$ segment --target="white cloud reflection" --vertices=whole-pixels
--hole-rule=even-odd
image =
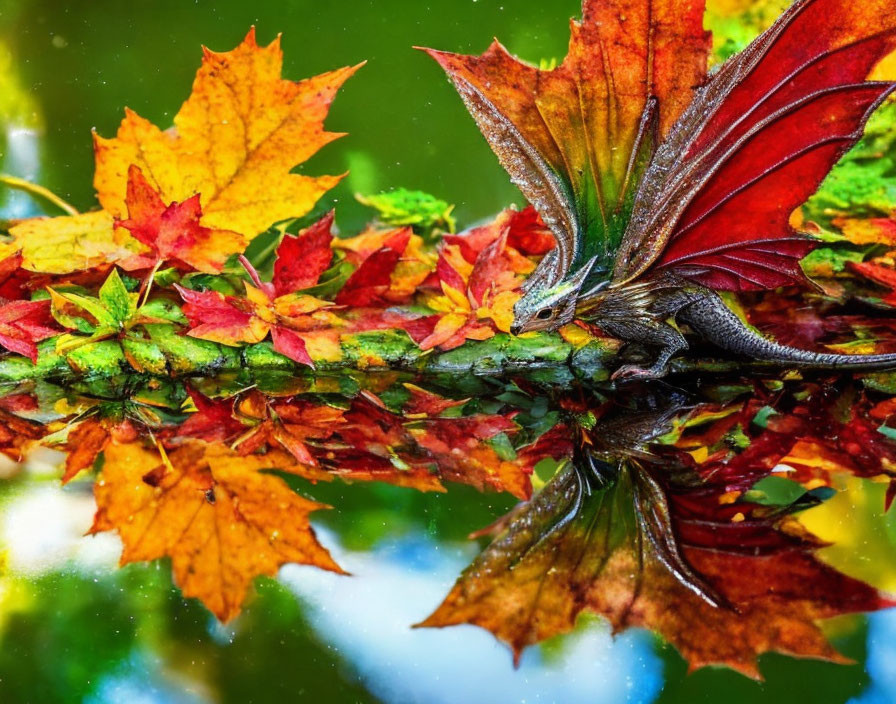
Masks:
[[[308,604],[307,617],[324,638],[357,668],[367,687],[385,702],[433,704],[493,704],[497,702],[587,704],[653,702],[662,686],[662,665],[652,648],[652,637],[643,632],[629,632],[614,639],[604,627],[593,626],[567,639],[561,657],[547,658],[535,647],[525,652],[519,670],[514,670],[509,651],[488,633],[472,626],[411,630],[409,625],[424,618],[446,594],[459,573],[475,553],[474,547],[447,549],[427,540],[403,539],[381,545],[376,551],[360,553],[334,549],[334,557],[355,577],[341,577],[309,568],[290,565],[281,571],[281,580]],[[335,542],[330,535],[322,536],[328,546]]]
[[[495,702],[619,704],[653,701],[662,686],[662,665],[652,648],[651,635],[634,631],[613,639],[604,627],[591,627],[567,639],[558,658],[547,658],[537,649],[527,650],[517,671],[513,667],[509,651],[481,629],[466,626],[439,630],[409,628],[427,615],[447,592],[457,575],[476,553],[473,545],[446,548],[430,540],[408,538],[387,542],[370,552],[354,552],[339,548],[334,534],[318,531],[335,556],[355,577],[342,577],[312,568],[288,565],[281,572],[281,581],[304,601],[309,622],[326,642],[357,670],[372,693],[386,702],[491,704]],[[92,573],[112,571],[117,561],[121,545],[115,535],[84,536],[91,523],[94,506],[90,493],[77,485],[64,489],[54,482],[29,487],[5,503],[0,520],[0,535],[12,573],[33,577],[63,569]],[[100,678],[90,702],[182,702],[182,698],[170,697],[170,684],[157,667],[147,667],[146,653],[134,653],[133,661]],[[31,475],[40,475],[44,464],[52,464],[53,456],[34,461]],[[142,691],[140,698],[131,699],[129,692]],[[188,701],[203,701],[202,694]]]

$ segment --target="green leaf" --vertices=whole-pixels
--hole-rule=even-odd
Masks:
[[[164,298],[153,298],[144,305],[139,308],[140,319],[145,322],[148,319],[154,321],[167,321],[182,324],[187,324],[187,319],[180,308],[174,301]]]
[[[758,411],[753,419],[753,423],[759,427],[763,428],[767,428],[769,417],[779,414],[775,409],[769,406],[765,406]]]
[[[437,228],[453,233],[457,224],[451,214],[455,206],[424,192],[399,188],[388,192],[365,196],[357,193],[356,199],[361,203],[376,210],[380,221],[385,224],[395,226],[411,226],[421,234],[428,234]]]
[[[831,172],[818,191],[803,208],[807,218],[824,223],[839,215],[848,214],[852,217],[887,217],[896,207],[896,123],[896,102],[890,101],[875,114],[868,124],[863,138],[840,162]]]
[[[64,326],[82,332],[92,334],[105,330],[115,330],[118,326],[117,321],[96,297],[67,292],[50,290],[52,302],[51,312],[55,319]],[[62,302],[71,304],[91,315],[97,324],[83,317],[66,313],[63,309]]]
[[[770,476],[764,478],[755,484],[743,497],[745,501],[768,506],[790,506],[796,502],[808,492],[801,484],[783,477],[775,476]]]
[[[502,432],[491,438],[488,442],[495,451],[499,458],[505,461],[513,461],[517,459],[517,454],[507,434]]]
[[[120,328],[132,318],[136,310],[138,294],[129,293],[117,270],[113,270],[99,290],[99,300]]]
[[[805,273],[810,277],[829,277],[845,270],[849,262],[861,263],[865,257],[864,251],[858,251],[854,249],[839,247],[822,247],[813,251],[800,262]]]

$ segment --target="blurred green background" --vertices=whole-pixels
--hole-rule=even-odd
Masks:
[[[531,60],[564,57],[568,34],[567,20],[578,11],[578,0],[426,0],[354,0],[345,3],[304,0],[147,1],[77,0],[73,2],[0,0],[0,38],[12,58],[12,67],[39,115],[31,121],[42,126],[40,182],[84,210],[93,204],[91,127],[106,136],[114,134],[126,105],[159,125],[167,127],[187,94],[201,57],[200,44],[226,51],[238,44],[250,26],[256,26],[260,44],[283,33],[284,75],[295,80],[367,59],[368,65],[349,81],[335,102],[326,126],[332,130],[349,132],[349,136],[329,146],[300,168],[307,174],[352,172],[332,196],[344,230],[359,228],[370,212],[353,201],[354,192],[370,193],[397,186],[426,190],[456,205],[461,223],[486,217],[518,197],[436,63],[412,47],[416,45],[480,53],[496,35],[513,51]]]
[[[644,632],[613,639],[601,623],[586,622],[577,633],[529,651],[516,671],[507,652],[484,633],[468,627],[430,632],[408,628],[435,606],[476,550],[464,537],[509,509],[510,501],[460,488],[433,497],[384,486],[302,486],[302,491],[339,508],[316,520],[324,541],[355,578],[343,578],[299,568],[285,570],[280,583],[261,579],[258,594],[235,624],[221,628],[197,603],[184,601],[171,583],[167,564],[115,569],[116,543],[80,537],[89,525],[92,506],[87,485],[58,488],[50,457],[34,462],[26,474],[0,485],[0,703],[12,702],[524,702],[888,702],[896,700],[896,618],[888,614],[841,620],[829,626],[836,644],[858,664],[842,666],[764,656],[764,685],[727,671],[708,669],[689,676],[679,655]],[[420,45],[467,52],[483,51],[494,35],[527,60],[562,58],[578,0],[354,0],[339,3],[306,0],[0,1],[0,170],[34,179],[83,209],[93,206],[91,128],[106,136],[114,133],[125,105],[165,127],[186,98],[203,44],[220,51],[234,47],[254,24],[263,43],[282,31],[286,77],[299,79],[345,64],[370,61],[336,99],[327,126],[351,133],[301,167],[308,174],[352,172],[332,196],[343,231],[357,230],[370,215],[352,196],[400,186],[425,190],[455,204],[459,222],[468,225],[519,199],[435,62],[410,47]],[[814,521],[847,546],[831,559],[887,589],[896,586],[895,521],[880,514],[882,488],[851,493]],[[33,214],[36,206],[22,196],[0,193],[1,216]]]

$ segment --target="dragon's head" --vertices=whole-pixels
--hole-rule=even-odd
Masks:
[[[590,261],[573,275],[547,287],[536,284],[524,288],[524,294],[514,306],[514,319],[510,329],[513,334],[536,331],[548,331],[555,330],[573,321],[582,287],[591,271],[597,258]]]

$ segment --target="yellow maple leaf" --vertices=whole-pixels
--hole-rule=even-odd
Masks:
[[[94,184],[103,210],[83,214],[23,221],[10,230],[14,240],[0,250],[4,256],[22,250],[26,269],[44,273],[63,274],[130,258],[148,250],[115,224],[129,216],[126,204],[128,173],[132,166],[139,168],[166,206],[200,195],[201,226],[216,231],[231,231],[249,240],[278,221],[307,214],[325,192],[335,186],[343,176],[312,177],[289,172],[342,134],[324,131],[323,123],[337,90],[361,66],[347,67],[298,82],[281,79],[282,57],[279,37],[266,47],[258,47],[253,28],[236,50],[218,53],[206,49],[189,98],[175,117],[173,129],[164,131],[128,109],[115,138],[94,137],[96,166]],[[235,249],[222,254],[238,253],[243,240],[236,236],[227,246]]]
[[[323,194],[337,184],[341,176],[313,177],[289,172],[342,134],[324,131],[323,122],[337,90],[358,67],[347,67],[298,82],[281,79],[282,57],[279,37],[266,47],[257,46],[254,28],[235,50],[219,53],[206,49],[190,95],[174,119],[174,128],[165,132],[129,109],[114,139],[94,135],[96,170],[94,184],[102,207],[117,218],[127,217],[125,203],[128,167],[137,165],[166,202],[182,201],[197,193],[201,194],[202,226],[234,231],[251,238],[268,228],[274,222],[308,213]]]
[[[42,273],[61,274],[88,269],[103,264],[131,257],[146,249],[125,232],[115,228],[112,216],[104,211],[95,211],[76,215],[25,220],[9,229],[14,241],[8,245],[11,251],[21,251],[23,258],[22,265],[25,269]]]
[[[238,614],[254,576],[275,574],[280,566],[289,562],[313,565],[342,574],[342,570],[318,541],[308,520],[309,513],[327,506],[298,496],[281,478],[260,471],[271,467],[277,461],[261,455],[242,457],[225,446],[191,441],[171,452],[170,457],[136,443],[112,443],[105,449],[105,464],[94,490],[98,509],[91,532],[117,530],[124,545],[120,564],[170,557],[176,581],[186,597],[197,597],[224,623]]]

